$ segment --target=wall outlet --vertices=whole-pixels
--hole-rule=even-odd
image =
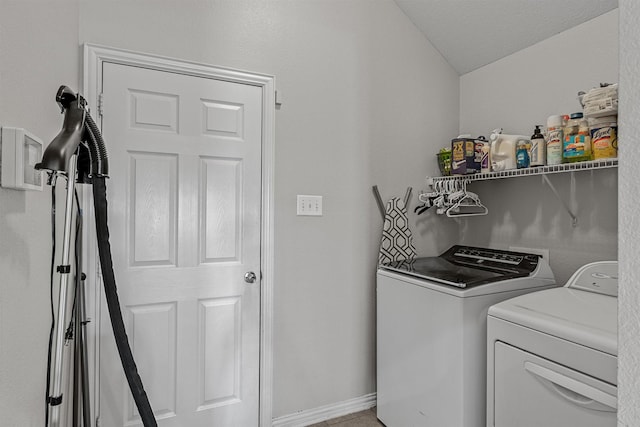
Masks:
[[[549,249],[530,248],[524,247],[520,247],[510,246],[509,249],[510,251],[519,252],[529,253],[534,254],[541,255],[545,260],[549,261]]]
[[[308,195],[297,195],[297,216],[322,216],[322,196]]]

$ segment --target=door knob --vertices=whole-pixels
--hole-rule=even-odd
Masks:
[[[245,273],[244,278],[245,282],[248,283],[253,283],[256,281],[257,277],[255,273],[250,271],[250,272]]]

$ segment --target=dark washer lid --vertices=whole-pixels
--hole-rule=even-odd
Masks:
[[[462,288],[466,288],[513,278],[529,276],[537,267],[539,256],[534,254],[529,254],[491,249],[455,245],[439,257],[426,257],[394,262],[382,265],[381,268],[406,274],[416,277]]]

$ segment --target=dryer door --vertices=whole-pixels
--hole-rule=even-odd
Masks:
[[[570,426],[591,427],[599,427],[616,426],[617,400],[617,390],[615,386],[607,383],[500,342],[495,343],[495,427],[566,427]]]

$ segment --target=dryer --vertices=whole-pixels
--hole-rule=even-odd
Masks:
[[[489,306],[503,300],[556,285],[547,261],[537,255],[465,246],[454,246],[441,255],[382,265],[377,274],[377,417],[388,427],[484,427],[486,394],[486,319]]]
[[[495,304],[488,310],[487,351],[487,427],[599,427],[616,426],[617,404],[617,261],[589,263],[578,270],[563,287],[528,294]]]

